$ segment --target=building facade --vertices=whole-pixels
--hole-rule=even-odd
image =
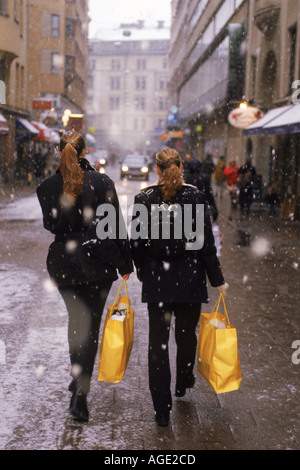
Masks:
[[[16,124],[18,119],[25,119],[29,116],[26,98],[28,89],[27,34],[27,15],[26,0],[21,0],[11,1],[3,0],[0,3],[0,28],[1,32],[0,37],[0,181],[7,181],[13,178],[15,167],[16,138]]]
[[[207,154],[217,155],[225,155],[227,161],[235,157],[239,165],[248,157],[252,158],[265,186],[269,184],[275,172],[280,194],[283,195],[287,190],[299,195],[299,135],[253,136],[244,135],[243,129],[230,124],[228,118],[230,112],[242,105],[256,107],[261,114],[291,102],[293,84],[300,76],[300,0],[191,0],[187,2],[182,0],[173,0],[170,54],[170,88],[171,100],[179,106],[179,123],[186,130],[189,137],[186,143],[187,149],[201,159]],[[283,156],[283,150],[289,141],[289,150]]]
[[[84,113],[86,105],[88,74],[88,0],[59,0],[55,2],[50,2],[46,0],[31,0],[28,5],[29,11],[29,41],[28,54],[29,72],[27,104],[28,108],[32,110],[32,103],[39,99],[51,102],[57,116],[58,125],[62,125],[61,117],[67,108],[73,113]]]
[[[120,154],[136,151],[149,154],[157,151],[160,145],[160,136],[165,128],[166,115],[169,107],[168,92],[168,63],[169,31],[160,21],[156,28],[147,28],[142,21],[137,24],[122,25],[107,38],[102,40],[98,39],[90,40],[88,111],[89,123],[95,130],[96,143],[99,148],[113,149]]]
[[[87,93],[88,69],[88,0],[58,0],[54,2],[43,0],[0,0],[0,7],[0,182],[24,177],[30,172],[29,163],[38,141],[44,139],[40,136],[47,131],[44,124],[57,129],[65,127],[61,119],[65,110],[77,115],[85,113]],[[37,127],[31,123],[37,123]],[[50,138],[48,133],[47,142]]]

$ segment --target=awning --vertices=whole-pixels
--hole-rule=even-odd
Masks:
[[[264,126],[262,130],[262,135],[274,135],[285,134],[300,133],[300,104],[297,104],[290,106],[288,110]]]
[[[8,134],[9,130],[8,124],[7,121],[1,113],[0,115],[0,135],[4,135]]]
[[[278,108],[273,109],[266,113],[262,118],[258,120],[254,123],[249,126],[243,131],[243,135],[254,135],[262,133],[262,132],[266,125],[270,124],[271,123],[277,118],[283,115],[288,112],[293,105],[288,105],[290,106],[286,106]]]
[[[39,131],[27,120],[22,118],[20,118],[16,120],[16,140],[19,142],[31,139],[39,135]]]
[[[36,129],[40,133],[32,140],[39,141],[50,141],[51,137],[51,132],[49,128],[44,124],[40,122],[35,121],[31,121],[31,123]]]

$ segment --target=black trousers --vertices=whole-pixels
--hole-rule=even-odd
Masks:
[[[76,380],[77,388],[84,393],[88,393],[90,388],[90,383],[96,356],[98,346],[98,342],[101,319],[106,300],[112,284],[112,280],[106,280],[103,282],[92,283],[74,286],[60,287],[59,290],[66,305],[69,319],[68,328],[68,332],[69,352],[72,370],[71,374]]]
[[[175,317],[175,338],[177,347],[176,364],[176,386],[185,386],[193,376],[193,368],[195,363],[197,344],[196,328],[199,321],[201,309],[201,304],[158,303],[148,303],[149,321],[149,343],[148,356],[149,378],[149,386],[152,397],[154,408],[156,412],[163,412],[172,408],[172,399],[170,389],[171,377],[168,346],[171,320],[173,312]]]

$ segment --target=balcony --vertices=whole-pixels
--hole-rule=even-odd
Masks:
[[[280,7],[281,3],[280,0],[256,0],[254,10],[254,22],[261,31],[265,36],[271,36],[278,27],[280,12]]]

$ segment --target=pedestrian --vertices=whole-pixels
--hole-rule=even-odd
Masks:
[[[184,178],[190,173],[190,164],[192,160],[192,156],[188,153],[187,153],[184,158],[183,166],[183,170]]]
[[[220,156],[215,166],[214,176],[215,176],[216,187],[217,187],[215,195],[216,197],[220,196],[220,200],[221,198],[222,200],[225,187],[225,182],[226,178],[224,172],[224,171],[226,167],[225,158],[224,156]]]
[[[215,170],[215,166],[211,154],[207,154],[202,163],[202,171],[204,175],[205,175],[209,182],[210,184],[211,182],[211,176],[214,172]]]
[[[68,389],[73,393],[70,403],[70,412],[76,420],[85,421],[89,419],[87,400],[98,344],[98,338],[101,318],[106,300],[112,284],[118,277],[117,270],[123,278],[127,279],[133,270],[129,239],[103,240],[103,250],[101,243],[93,231],[97,225],[96,212],[101,203],[111,204],[119,215],[119,204],[113,181],[109,177],[94,170],[86,159],[86,143],[81,134],[73,131],[62,135],[59,146],[60,165],[56,173],[45,180],[37,187],[37,194],[42,210],[44,227],[55,235],[55,241],[50,245],[47,260],[47,266],[50,277],[54,280],[65,303],[68,313],[68,338],[72,381]]]
[[[236,161],[237,160],[234,159],[230,160],[227,166],[224,171],[224,173],[226,180],[227,185],[230,187],[233,185],[236,185],[239,177],[238,172],[239,168],[236,163]]]
[[[268,205],[269,209],[269,215],[271,216],[275,216],[276,214],[276,206],[279,202],[279,198],[278,194],[276,190],[276,186],[273,184],[272,184],[268,187],[268,191],[265,197],[265,200]]]
[[[132,254],[138,278],[142,283],[142,302],[147,303],[149,322],[149,341],[148,350],[149,386],[154,406],[156,423],[161,426],[168,425],[172,402],[170,388],[171,378],[168,347],[171,317],[175,315],[175,336],[177,347],[175,396],[184,397],[187,388],[193,387],[195,380],[193,373],[197,345],[196,328],[200,317],[201,303],[208,302],[206,280],[206,274],[211,284],[224,292],[228,286],[225,282],[216,252],[209,211],[205,195],[190,185],[184,184],[181,173],[182,165],[178,152],[167,147],[156,155],[156,170],[159,177],[158,184],[144,189],[135,198],[135,204],[141,204],[147,208],[149,218],[148,222],[151,226],[151,206],[158,203],[162,209],[167,207],[171,210],[177,204],[183,208],[186,204],[195,211],[197,203],[204,206],[204,243],[202,249],[186,250],[177,250],[172,240],[131,237]],[[144,224],[139,216],[133,216],[133,222],[138,226]],[[165,242],[170,245],[170,249],[164,253]],[[149,233],[152,227],[148,227]]]
[[[253,190],[254,178],[256,175],[256,170],[254,166],[252,166],[250,157],[245,162],[245,164],[240,167],[237,173],[240,177],[238,182],[239,190],[239,196],[240,210],[242,214],[249,215],[252,202],[253,202]]]
[[[236,209],[238,200],[237,191],[237,186],[238,178],[241,176],[238,173],[239,168],[236,163],[237,162],[234,159],[230,160],[227,167],[225,168],[224,173],[226,180],[227,187],[229,191],[231,200],[231,207]]]
[[[203,170],[202,163],[196,158],[190,161],[189,167],[189,171],[184,174],[184,181],[188,184],[195,186],[201,192],[205,193],[210,209],[211,215],[214,222],[216,222],[218,215],[218,211],[213,192],[212,186],[209,180],[202,170]]]

